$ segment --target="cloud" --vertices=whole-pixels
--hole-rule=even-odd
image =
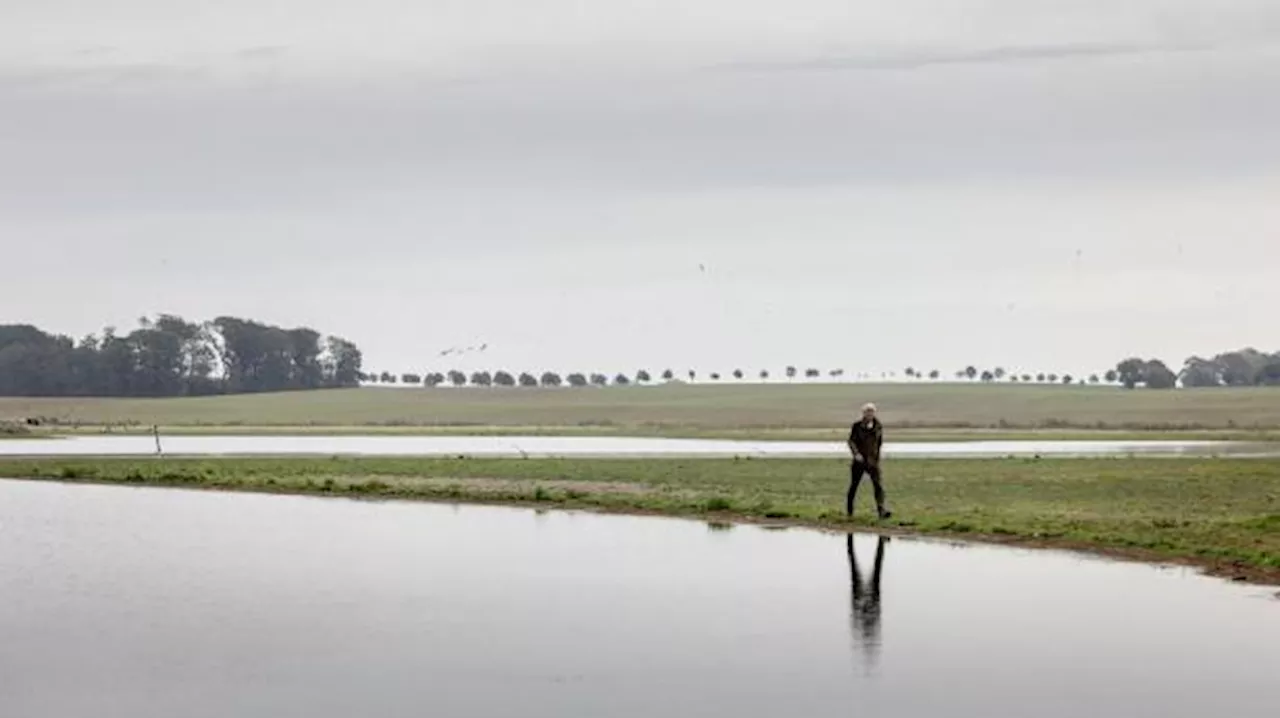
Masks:
[[[8,93],[24,90],[42,91],[47,90],[82,90],[93,89],[116,90],[140,88],[157,88],[190,86],[194,83],[207,83],[212,75],[207,68],[159,62],[131,62],[123,63],[88,65],[68,65],[10,69],[0,67],[0,103]]]
[[[247,47],[239,50],[234,54],[239,58],[245,60],[272,60],[280,57],[286,54],[289,50],[289,46],[285,45],[264,45],[260,46]]]
[[[1088,58],[1100,58],[1190,52],[1213,50],[1213,46],[1197,45],[1106,43],[1065,43],[1021,46],[1005,46],[957,51],[931,50],[911,50],[902,52],[851,56],[835,56],[796,61],[734,63],[716,66],[728,70],[765,72],[774,71],[907,71],[939,66],[961,65],[1010,64]]]

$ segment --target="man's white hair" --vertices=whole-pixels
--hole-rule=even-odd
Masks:
[[[873,412],[877,411],[877,406],[873,403],[867,403],[862,406],[862,412],[872,411]]]

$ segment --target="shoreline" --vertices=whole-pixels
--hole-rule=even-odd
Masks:
[[[1060,551],[1084,555],[1095,559],[1144,564],[1152,567],[1185,568],[1214,579],[1269,588],[1280,588],[1280,568],[1254,567],[1227,561],[1180,556],[1137,547],[1119,547],[1053,537],[1027,537],[997,534],[917,530],[908,525],[892,525],[870,520],[869,516],[856,517],[853,521],[817,521],[791,517],[775,518],[730,511],[675,511],[623,506],[605,506],[550,497],[541,499],[497,498],[481,496],[447,496],[345,493],[318,488],[311,490],[265,486],[230,486],[196,485],[180,482],[124,482],[111,480],[0,476],[0,481],[14,481],[180,490],[321,498],[374,502],[402,502],[465,506],[484,506],[564,512],[579,512],[608,516],[653,517],[684,521],[816,531],[832,534],[867,534],[941,541],[948,540],[979,545],[1028,550]]]
[[[896,459],[887,484],[895,519],[881,523],[870,518],[869,486],[852,522],[843,517],[844,461],[789,459],[462,459],[153,459],[0,460],[0,475],[29,480],[383,500],[407,500],[549,508],[807,528],[835,532],[870,531],[1021,547],[1076,551],[1117,559],[1194,567],[1213,577],[1280,586],[1280,460],[1186,459],[1176,462],[1159,459]],[[1198,504],[1188,507],[1184,496],[1198,494]]]

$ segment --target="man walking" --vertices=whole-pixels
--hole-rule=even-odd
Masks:
[[[883,441],[883,427],[877,416],[877,407],[873,404],[863,405],[861,419],[852,425],[847,444],[852,454],[851,480],[846,499],[846,514],[852,517],[857,490],[864,474],[869,475],[873,484],[878,516],[881,520],[890,518],[892,514],[885,508],[885,496],[881,480],[880,459],[881,448]]]

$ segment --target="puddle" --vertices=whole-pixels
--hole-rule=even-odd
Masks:
[[[162,449],[168,455],[312,455],[536,457],[752,456],[765,457],[810,456],[846,456],[847,449],[842,443],[612,437],[403,436],[162,436]],[[1186,455],[1199,456],[1280,456],[1280,444],[1203,441],[1046,441],[911,442],[885,445],[887,456],[933,457]],[[156,454],[155,439],[147,436],[93,436],[46,440],[0,440],[0,456],[139,456]]]
[[[134,718],[454,716],[897,716],[1178,717],[1275,715],[1275,678],[1280,667],[1280,605],[1271,589],[1212,580],[1184,569],[1113,562],[1074,554],[791,530],[776,533],[756,526],[503,508],[0,481],[0,701],[6,718],[62,718],[121,715]]]

